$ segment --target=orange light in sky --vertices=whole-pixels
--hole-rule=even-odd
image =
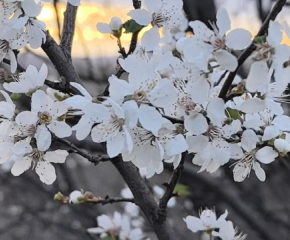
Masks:
[[[102,22],[109,23],[112,17],[117,16],[121,18],[123,22],[127,21],[129,18],[126,14],[132,9],[128,9],[120,7],[110,8],[101,4],[91,3],[84,3],[78,8],[77,19],[73,48],[73,55],[77,57],[106,57],[118,55],[118,49],[116,39],[108,34],[101,34],[96,28],[96,22]],[[45,22],[50,33],[58,41],[57,19],[55,9],[51,3],[46,3],[43,8],[41,13],[39,19]],[[254,36],[259,27],[259,23],[253,18],[247,23],[245,19],[249,20],[249,16],[241,14],[237,17],[233,17],[232,28],[245,28],[252,32]],[[66,8],[66,3],[58,3],[59,20],[62,24],[63,20],[63,13]],[[121,38],[123,46],[127,49],[130,43],[131,34],[123,34]],[[290,40],[285,35],[282,42],[290,45]],[[149,28],[144,28],[140,34],[140,38],[143,32]],[[88,53],[89,52],[90,56],[85,56],[84,53]]]

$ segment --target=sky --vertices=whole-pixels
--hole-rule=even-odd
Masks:
[[[116,42],[109,34],[101,34],[96,29],[96,22],[103,22],[108,23],[112,17],[119,16],[124,22],[130,18],[125,15],[132,9],[132,0],[92,0],[90,1],[83,1],[78,11],[77,20],[77,25],[73,48],[73,56],[80,57],[88,56],[92,58],[101,57],[116,56],[118,50]],[[255,0],[216,0],[217,7],[225,7],[228,11],[232,20],[232,28],[245,28],[254,34],[259,30],[260,23],[257,17],[255,5]],[[44,7],[39,19],[45,21],[50,32],[57,41],[58,37],[56,19],[56,14],[51,4],[47,3]],[[129,44],[130,38],[130,34],[123,34],[122,38],[122,42],[125,47]],[[66,4],[61,2],[58,6],[59,8],[59,16],[61,21]],[[289,9],[283,12],[279,18],[280,21],[287,20],[287,15],[289,15]],[[270,0],[263,0],[266,2]]]

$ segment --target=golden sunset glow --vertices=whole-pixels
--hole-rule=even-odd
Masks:
[[[74,38],[73,49],[73,55],[77,57],[87,57],[88,52],[91,57],[106,57],[118,55],[118,48],[116,43],[116,39],[108,34],[101,34],[96,28],[97,22],[109,23],[112,17],[117,16],[121,18],[123,22],[124,22],[130,18],[126,15],[131,9],[120,6],[114,8],[95,3],[84,3],[78,8],[76,29]],[[58,41],[58,33],[56,13],[52,3],[46,3],[39,17],[39,19],[45,22],[51,35]],[[232,22],[232,28],[243,28],[247,29],[253,33],[253,36],[258,30],[260,25],[255,16],[249,17],[245,12],[236,16],[231,16]],[[66,8],[66,3],[58,3],[58,16],[61,23],[63,22],[63,14]],[[130,45],[131,34],[123,34],[121,38],[123,46],[126,48]],[[290,40],[285,35],[282,42],[290,45]],[[144,28],[140,34],[141,35],[149,28]],[[245,21],[246,18],[249,21]]]
[[[84,47],[88,49],[91,57],[98,56],[113,56],[117,55],[118,49],[116,41],[113,37],[108,34],[103,34],[99,32],[96,28],[97,22],[109,23],[112,17],[117,16],[121,18],[123,22],[124,22],[130,18],[126,14],[130,9],[123,8],[119,8],[114,10],[109,8],[104,7],[103,5],[97,4],[82,3],[78,10],[77,17],[77,21],[73,47],[73,52],[74,56],[80,57],[84,57]],[[54,8],[52,4],[46,3],[39,17],[39,19],[45,22],[50,33],[57,41],[58,39],[57,22],[56,13]],[[59,3],[58,5],[59,19],[62,24],[63,21],[63,14],[66,7],[66,3]],[[121,38],[122,42],[125,47],[129,45],[131,37],[131,34],[123,34]],[[146,31],[145,28],[142,32]]]

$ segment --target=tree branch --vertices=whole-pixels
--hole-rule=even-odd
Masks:
[[[140,9],[141,7],[141,1],[139,0],[132,0],[134,8],[136,9]]]
[[[74,66],[73,66],[71,57],[64,52],[62,48],[58,45],[48,32],[46,32],[46,42],[41,46],[43,50],[47,55],[51,61],[54,65],[60,76],[65,78],[67,80],[65,81],[70,81],[77,82],[81,84],[81,81],[78,75],[75,70]]]
[[[44,84],[51,88],[67,94],[76,94],[81,95],[81,94],[78,89],[77,89],[72,86],[65,83],[65,81],[57,82],[52,81],[48,80],[45,80]],[[18,71],[23,72],[27,71],[26,70],[24,67],[17,63],[17,67]],[[10,65],[11,61],[7,59],[3,59],[3,62]]]
[[[87,203],[100,204],[104,205],[107,204],[111,204],[115,203],[126,202],[135,203],[135,199],[133,198],[128,198],[112,197],[107,196],[104,198],[97,198],[94,200],[95,199],[89,200],[91,199],[87,200]]]
[[[64,15],[64,21],[62,34],[61,38],[60,45],[66,53],[67,54],[70,56],[71,54],[72,44],[75,31],[75,26],[76,18],[78,7],[74,6],[73,6],[69,3],[67,3],[67,7],[65,12]]]
[[[185,159],[186,161],[187,152],[183,152],[185,153],[182,153],[182,158],[179,165],[174,171],[169,182],[164,184],[166,188],[166,190],[164,194],[160,200],[159,204],[159,208],[160,214],[167,216],[166,215],[166,211],[167,205],[169,201],[174,195],[174,192],[173,194],[176,185],[180,177],[184,167]]]
[[[101,162],[105,161],[109,161],[110,160],[109,158],[102,155],[100,155],[94,156],[85,151],[84,151],[71,142],[65,139],[58,138],[54,136],[56,140],[66,145],[75,153],[76,153],[85,158],[96,166],[97,165]]]
[[[111,160],[112,163],[117,169],[121,175],[124,179],[133,194],[135,199],[135,203],[139,206],[147,218],[148,221],[153,228],[159,240],[171,240],[176,239],[171,227],[167,222],[166,218],[159,218],[159,207],[154,198],[149,188],[145,183],[144,179],[140,175],[138,169],[130,162],[123,162],[120,156],[115,158]]]
[[[219,97],[223,99],[225,99],[228,92],[236,75],[239,68],[245,61],[256,49],[255,42],[254,44],[255,39],[254,37],[254,39],[250,46],[244,50],[242,54],[238,57],[238,65],[235,71],[230,73],[227,78],[220,92]],[[268,29],[270,20],[274,20],[281,11],[286,2],[286,0],[278,0],[271,11],[268,15],[261,27],[256,37],[265,35],[266,34]]]

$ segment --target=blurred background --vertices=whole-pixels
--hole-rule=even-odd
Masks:
[[[52,240],[56,239],[69,240],[89,240],[98,238],[87,233],[86,228],[96,227],[96,217],[103,213],[112,213],[116,210],[122,212],[123,204],[118,204],[102,206],[86,205],[65,205],[54,202],[53,198],[54,194],[60,191],[67,195],[74,190],[81,189],[92,191],[97,196],[119,196],[121,189],[125,187],[122,178],[110,163],[103,163],[95,167],[84,159],[72,154],[65,164],[57,165],[57,181],[51,186],[46,186],[40,182],[37,175],[32,170],[25,173],[20,177],[13,177],[9,171],[9,166],[2,167],[0,177],[0,240]],[[290,164],[289,159],[276,161],[270,165],[263,165],[268,177],[264,183],[260,182],[253,174],[242,183],[233,182],[232,171],[227,165],[214,174],[197,173],[198,169],[190,163],[192,159],[188,159],[180,182],[189,187],[190,194],[185,198],[177,199],[176,207],[169,209],[169,218],[175,228],[176,240],[206,239],[198,234],[194,234],[187,230],[182,218],[188,215],[197,215],[200,208],[214,208],[219,216],[226,208],[229,212],[228,219],[233,221],[240,230],[248,234],[248,240],[290,240]],[[96,22],[109,22],[112,17],[118,16],[124,21],[130,19],[126,15],[128,11],[132,10],[132,2],[127,0],[82,1],[77,14],[77,24],[73,47],[74,64],[82,80],[92,94],[100,93],[106,85],[108,77],[116,72],[116,59],[118,55],[118,48],[115,40],[108,34],[101,34],[96,29]],[[224,7],[228,10],[232,21],[232,28],[246,28],[255,35],[275,0],[184,0],[184,10],[189,20],[200,20],[208,24],[208,20],[215,21],[216,8]],[[45,4],[39,19],[45,22],[51,35],[58,41],[62,26],[63,14],[67,3],[55,1]],[[30,64],[40,67],[43,62],[50,66],[49,79],[59,79],[56,71],[41,50],[33,51],[26,47],[21,53],[19,59],[21,65],[26,67]],[[160,175],[149,179],[149,183],[159,185],[168,180],[172,169],[170,167]],[[83,141],[75,144],[89,151],[96,153],[100,151],[89,141]],[[286,6],[279,16],[277,20],[290,22],[289,14],[290,8]],[[122,42],[126,49],[129,45],[130,35],[123,34]],[[145,225],[145,231],[151,239],[155,239],[149,227]],[[242,77],[248,70],[243,68],[240,73]],[[290,43],[285,36],[283,42]]]

